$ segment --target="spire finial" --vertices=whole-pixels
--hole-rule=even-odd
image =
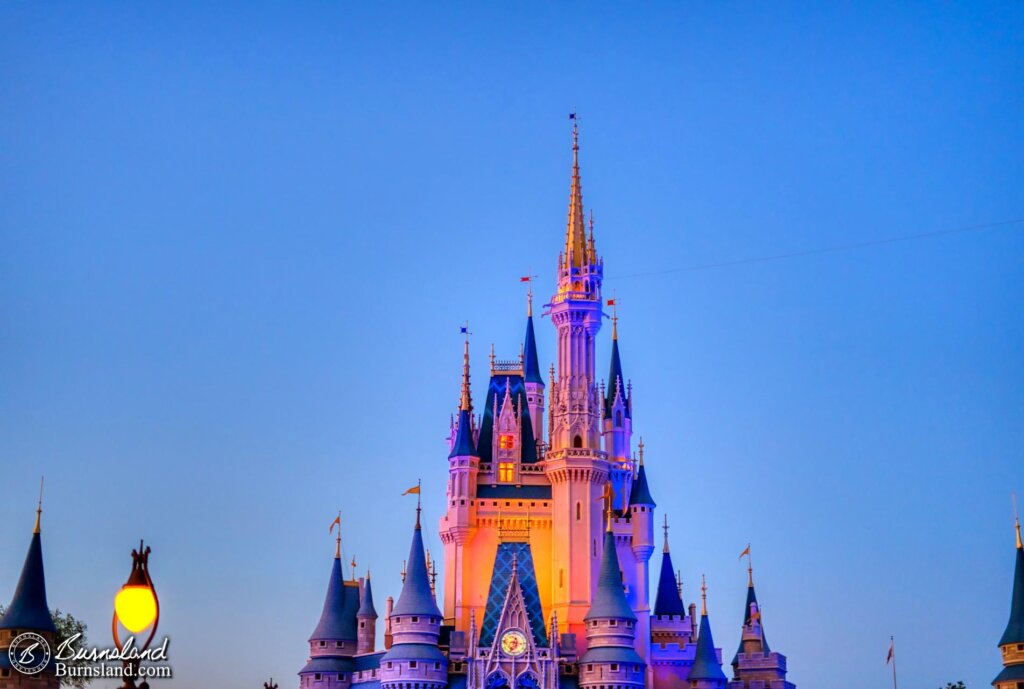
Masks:
[[[702,610],[702,615],[707,615],[706,597],[707,589],[706,580],[704,574],[702,574],[701,582]]]
[[[338,532],[336,536],[336,548],[335,559],[340,559],[341,555],[341,511],[339,510],[336,520],[332,523],[331,527],[332,531],[335,526],[339,527],[338,528]]]
[[[469,337],[471,333],[468,329],[468,320],[460,331],[465,335],[464,348],[463,374],[462,379],[460,407],[460,411],[471,411],[472,405],[470,391],[470,375],[469,352]]]
[[[579,149],[578,136],[578,116],[574,110],[569,116],[573,123],[573,164],[565,248],[563,256],[563,268],[568,269],[582,266],[587,258],[587,247],[585,233],[585,222],[583,209],[578,156]]]
[[[532,317],[533,313],[532,307],[533,301],[533,294],[532,281],[537,276],[532,274],[532,268],[528,274],[520,278],[520,282],[524,282],[528,283],[528,317]]]
[[[667,512],[663,517],[663,527],[664,536],[663,553],[669,553],[669,544],[668,535],[669,527],[668,523]]]
[[[41,519],[42,505],[44,482],[44,477],[41,477],[40,484],[39,500],[37,505],[36,516],[33,532],[35,534],[41,533]]]
[[[1022,543],[1021,529],[1018,511],[1017,510],[1016,496],[1014,492],[1012,495],[1013,501],[1015,520],[1016,544],[1016,549],[1024,549],[1024,543]]]
[[[418,479],[417,486],[417,496],[416,519],[416,523],[415,527],[418,531],[421,527],[421,513],[422,509],[421,504],[421,479]]]
[[[612,333],[612,337],[613,341],[618,339],[617,334],[617,323],[618,319],[617,314],[617,296],[613,293],[613,298],[608,300],[607,301],[607,305],[612,307],[612,324],[613,328]],[[610,385],[614,383],[614,381],[610,381]]]
[[[639,457],[639,465],[643,467],[644,461],[644,443],[643,438],[644,437],[640,436],[638,445]]]
[[[353,554],[350,564],[352,571],[352,579],[355,580],[356,578],[356,571],[357,563],[355,555]]]

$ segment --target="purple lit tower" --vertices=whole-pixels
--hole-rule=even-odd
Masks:
[[[469,335],[463,343],[459,406],[450,424],[447,451],[448,485],[438,531],[444,550],[440,607],[436,601],[418,514],[407,569],[397,603],[388,603],[384,621],[385,652],[374,651],[375,619],[369,581],[343,581],[340,559],[336,557],[321,622],[310,641],[310,661],[300,674],[303,689],[442,689],[548,689],[590,687],[605,689],[724,689],[727,684],[706,611],[698,618],[695,607],[684,607],[668,546],[667,526],[653,609],[649,567],[655,548],[656,504],[643,439],[633,446],[632,435],[637,420],[632,384],[625,374],[617,305],[603,300],[604,261],[597,252],[593,216],[585,219],[579,158],[579,131],[573,122],[571,175],[566,229],[554,276],[554,292],[544,309],[553,327],[553,362],[544,376],[533,315],[533,284],[531,279],[524,335],[517,357],[498,358],[491,347],[489,376],[475,398],[471,392]],[[785,657],[769,651],[761,630],[759,610],[748,605],[731,689],[785,689]],[[595,350],[603,320],[611,317],[611,355],[607,380],[599,378]]]

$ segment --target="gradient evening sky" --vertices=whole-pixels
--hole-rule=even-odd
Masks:
[[[1024,223],[840,252],[646,276],[642,274],[1024,218],[1024,4],[1003,3],[412,4],[266,3],[3,3],[0,7],[0,470],[0,599],[11,596],[28,541],[39,475],[46,474],[44,541],[50,603],[86,619],[95,640],[107,644],[112,596],[129,572],[129,551],[141,535],[149,541],[176,677],[162,686],[255,688],[270,676],[293,688],[321,607],[333,549],[327,524],[342,509],[346,550],[374,572],[378,610],[398,588],[415,505],[399,493],[422,476],[427,523],[434,527],[443,505],[449,415],[457,403],[462,320],[471,321],[475,391],[480,396],[491,341],[502,356],[519,353],[526,297],[517,277],[533,269],[541,296],[549,295],[564,229],[570,160],[568,111],[581,112],[584,204],[595,209],[597,245],[606,262],[606,290],[619,296],[623,364],[635,387],[635,430],[645,438],[654,498],[673,523],[672,545],[690,603],[705,572],[715,637],[729,658],[738,642],[746,574],[736,555],[750,541],[771,646],[789,655],[792,679],[801,687],[886,686],[888,636],[896,634],[902,682],[927,689],[955,679],[985,687],[1002,666],[996,644],[1007,618],[1012,570],[1011,490],[1024,491]],[[551,325],[538,321],[543,367],[553,358]],[[610,335],[605,329],[597,352],[605,375]]]

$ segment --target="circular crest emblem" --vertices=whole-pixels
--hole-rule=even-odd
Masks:
[[[16,670],[25,675],[35,675],[41,672],[48,666],[51,656],[51,650],[45,638],[36,633],[28,632],[19,635],[13,639],[8,649],[8,654],[11,664]]]

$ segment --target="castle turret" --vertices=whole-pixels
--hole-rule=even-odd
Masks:
[[[795,685],[786,681],[787,667],[787,658],[780,653],[771,651],[766,640],[761,611],[757,600],[752,573],[752,566],[748,561],[748,582],[744,622],[742,627],[740,644],[732,663],[734,679],[728,685],[729,689],[794,689]]]
[[[460,566],[460,553],[473,537],[477,518],[476,498],[480,459],[473,430],[472,413],[473,406],[470,387],[469,337],[467,326],[464,344],[463,368],[458,419],[448,460],[449,465],[448,506],[440,528],[442,540],[445,546],[445,618],[446,624],[457,626],[465,624],[467,611],[461,604],[461,596],[456,594],[463,590],[464,568]]]
[[[358,628],[357,655],[375,652],[376,621],[378,617],[373,600],[370,574],[368,570],[363,586],[359,608],[357,614]]]
[[[630,483],[633,477],[633,467],[631,461],[632,407],[631,390],[623,373],[620,355],[617,327],[618,320],[615,300],[608,300],[613,309],[612,324],[612,348],[609,375],[602,405],[602,430],[604,438],[604,447],[612,467],[612,480],[618,494],[629,495],[631,488]],[[615,505],[619,509],[623,509],[625,505]]]
[[[691,689],[722,689],[726,683],[726,677],[723,672],[720,658],[714,643],[706,605],[706,584],[702,576],[702,611],[695,658],[687,677]]]
[[[417,516],[402,591],[390,614],[389,622],[392,638],[392,645],[380,660],[381,688],[386,689],[438,689],[447,685],[448,660],[438,647],[442,617],[432,593],[420,522],[420,509],[417,505]]]
[[[604,537],[599,577],[593,600],[585,619],[588,648],[579,661],[579,687],[602,686],[617,689],[627,687],[645,687],[646,668],[644,660],[634,649],[637,618],[627,600],[623,586],[623,579],[616,550],[616,540],[611,528],[611,501],[609,496],[606,501],[609,517]]]
[[[58,689],[60,682],[51,659],[39,674],[23,674],[13,668],[8,651],[13,640],[22,634],[30,632],[43,637],[53,649],[56,630],[48,605],[41,542],[41,504],[40,500],[32,536],[15,592],[0,623],[0,686],[15,688],[31,686],[35,689]],[[37,656],[29,649],[18,646],[19,654],[26,666],[33,667],[38,657],[39,662],[44,662],[41,656]]]
[[[1003,634],[999,641],[1004,668],[991,683],[997,689],[1018,689],[1024,681],[1024,544],[1021,537],[1021,527],[1018,519],[1015,524],[1016,534],[1016,558],[1009,619]]]
[[[301,689],[345,689],[351,685],[353,666],[352,658],[357,650],[357,632],[356,615],[359,604],[359,583],[344,579],[340,554],[340,530],[321,616],[316,627],[309,638],[310,656],[306,664],[299,673]]]
[[[528,301],[528,313],[524,346],[523,373],[527,404],[533,432],[535,444],[540,446],[544,438],[544,422],[545,404],[544,400],[545,386],[539,363],[533,320],[532,297],[532,285]]]
[[[639,469],[637,477],[632,483],[627,509],[630,516],[631,532],[631,547],[635,560],[636,573],[633,581],[633,593],[634,609],[637,615],[636,648],[648,666],[650,665],[650,636],[651,632],[650,611],[650,588],[649,561],[654,551],[653,532],[654,510],[656,506],[648,485],[644,463],[644,445],[641,437],[639,445]]]
[[[609,478],[610,468],[606,453],[601,449],[601,402],[595,377],[595,341],[601,326],[603,264],[597,256],[592,236],[588,239],[585,232],[579,165],[578,128],[573,124],[573,160],[565,248],[558,261],[557,290],[547,308],[557,334],[557,373],[549,387],[549,445],[545,459],[545,473],[552,486],[552,542],[566,546],[553,548],[551,564],[552,580],[558,583],[552,587],[552,608],[569,631],[582,640],[585,630],[583,622],[598,574],[597,548],[602,539],[603,520],[597,503]]]

